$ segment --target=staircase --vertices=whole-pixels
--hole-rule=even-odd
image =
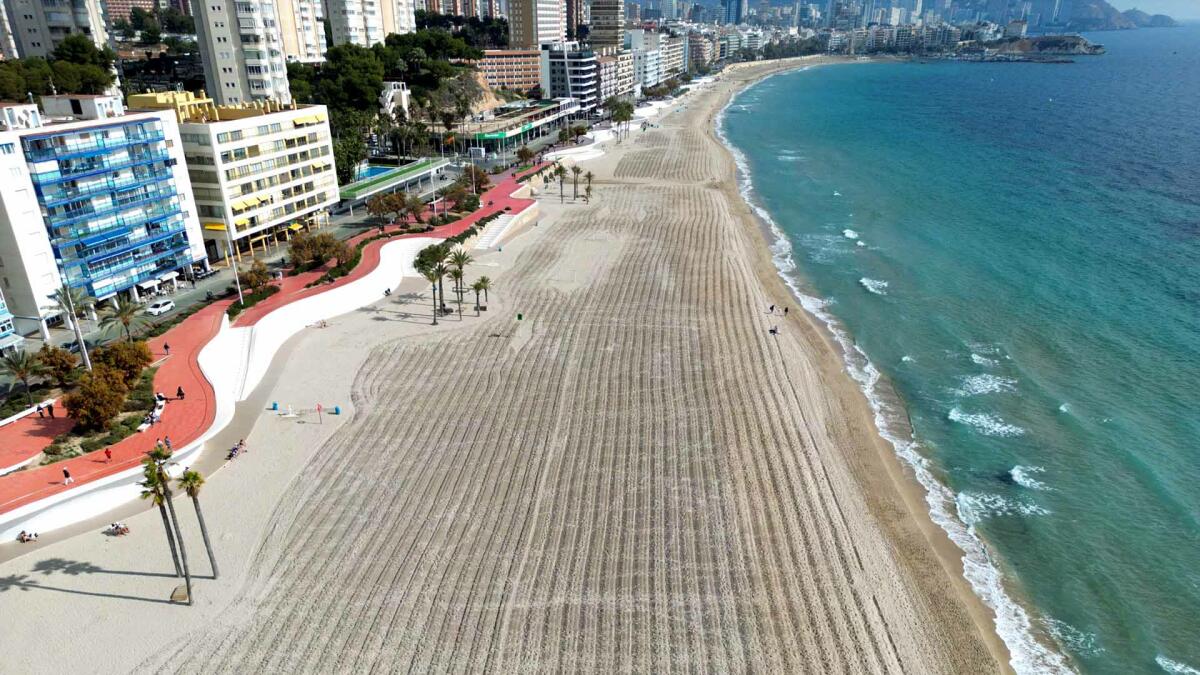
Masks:
[[[480,236],[475,246],[476,251],[491,248],[503,235],[510,226],[514,219],[512,215],[505,213],[500,216],[486,227]]]

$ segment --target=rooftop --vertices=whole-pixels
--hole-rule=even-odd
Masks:
[[[201,90],[198,94],[185,91],[156,92],[130,95],[128,99],[129,109],[146,110],[175,110],[178,123],[207,123],[234,120],[267,115],[288,110],[296,110],[312,107],[293,103],[287,106],[277,101],[259,101],[237,105],[218,105]]]

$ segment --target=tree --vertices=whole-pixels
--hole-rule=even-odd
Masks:
[[[361,136],[355,133],[340,135],[333,143],[334,160],[339,184],[346,185],[354,183],[358,167],[367,155],[366,146]]]
[[[484,293],[484,297],[485,305],[488,301],[488,292],[490,289],[491,282],[489,277],[485,276],[481,276],[476,283],[480,286],[480,290]]]
[[[241,272],[240,279],[243,286],[249,287],[252,291],[257,292],[263,290],[270,282],[271,278],[271,274],[265,263],[260,260],[254,260],[250,267]]]
[[[166,509],[166,498],[163,492],[159,481],[157,468],[152,459],[147,458],[143,463],[143,477],[141,499],[149,500],[154,506],[158,507],[170,549],[175,568],[175,577],[182,577],[183,573],[174,536]]]
[[[555,166],[553,174],[559,181],[560,189],[560,203],[565,202],[564,187],[566,172],[565,168],[560,164]]]
[[[107,365],[97,364],[92,371],[82,374],[77,389],[63,397],[63,403],[72,418],[76,419],[81,429],[88,430],[97,430],[108,429],[113,419],[122,412],[124,401],[128,391],[123,373]]]
[[[347,244],[330,233],[323,232],[314,235],[303,233],[299,233],[292,238],[289,247],[289,258],[298,266],[305,266],[309,268],[318,267],[333,259],[344,263],[351,255],[351,249]]]
[[[575,125],[570,128],[571,135],[577,144],[580,137],[586,134],[588,130],[587,126],[583,125]]]
[[[458,311],[460,320],[462,316],[462,283],[464,278],[464,274],[462,269],[456,267],[449,270],[449,273],[455,284],[456,301],[458,306]]]
[[[65,37],[55,48],[53,52],[53,58],[57,61],[63,61],[78,65],[89,65],[98,67],[105,70],[111,69],[116,60],[116,54],[110,47],[98,48],[90,37],[79,33],[75,33]]]
[[[557,143],[561,144],[565,144],[571,137],[569,129],[563,128],[558,131],[557,136]]]
[[[160,44],[162,37],[161,29],[157,26],[150,26],[143,30],[141,33],[139,42],[143,45],[150,46]]]
[[[448,259],[450,263],[459,273],[457,280],[460,282],[465,274],[465,267],[475,261],[461,246],[454,249],[450,254]],[[461,284],[456,288],[461,295],[462,289]]]
[[[471,289],[474,291],[476,300],[475,304],[475,308],[477,316],[480,316],[481,311],[480,300],[480,294],[483,289],[479,280],[477,280],[471,285]]]
[[[50,308],[59,312],[71,322],[85,317],[87,310],[95,306],[96,300],[88,295],[85,289],[81,288],[71,287],[64,283],[49,296],[52,302]]]
[[[205,482],[204,477],[196,470],[186,470],[177,480],[178,486],[191,498],[213,574],[213,580],[217,579],[219,575],[217,564],[206,525],[198,498],[201,489]]]
[[[439,311],[445,311],[444,284],[443,282],[444,278],[450,271],[443,262],[438,262],[433,268],[434,273],[438,279],[438,284],[437,284],[440,294],[439,307]]]
[[[68,384],[70,376],[78,364],[77,357],[69,351],[45,342],[37,354],[37,359],[41,364],[46,372],[53,378],[60,388],[65,388]]]
[[[584,175],[586,182],[587,187],[590,188],[594,177],[594,175],[591,171],[587,171]]]
[[[170,487],[170,478],[165,467],[171,455],[171,451],[160,447],[148,453],[149,457],[145,461],[148,468],[152,467],[157,473],[157,479],[173,525],[183,569],[187,593],[187,604],[192,605],[191,578],[185,543],[180,530],[178,518],[173,505],[173,497]]]
[[[407,195],[405,198],[405,211],[410,215],[412,215],[416,223],[420,224],[424,224],[423,216],[426,206],[424,202],[419,195]]]
[[[491,182],[489,175],[485,170],[473,164],[468,164],[463,169],[463,173],[458,180],[466,187],[473,188],[476,192],[481,193],[489,187]]]
[[[145,368],[154,360],[146,341],[118,341],[97,349],[94,355],[96,363],[104,365],[120,373],[127,387],[132,388]]]
[[[585,202],[590,204],[590,200],[592,197],[593,190],[592,186],[589,184],[585,186],[585,190],[584,194],[585,198]]]
[[[34,404],[30,387],[30,381],[44,372],[44,366],[39,360],[22,350],[13,350],[6,354],[0,362],[0,371],[9,375],[23,384],[27,398],[28,404],[31,408]]]
[[[388,195],[382,194],[378,194],[369,198],[366,203],[366,209],[369,215],[380,220],[381,228],[384,223],[384,218],[390,211],[386,202]]]
[[[573,177],[573,201],[578,198],[578,189],[579,177],[583,170],[578,165],[573,165],[570,169]]]
[[[433,291],[433,324],[434,326],[438,325],[437,318],[438,311],[437,298],[437,285],[440,280],[438,275],[434,269],[428,269],[420,273],[430,283]]]
[[[118,296],[115,304],[105,309],[105,316],[101,322],[101,327],[107,329],[112,326],[119,325],[123,328],[127,340],[132,340],[131,327],[135,324],[145,320],[142,314],[143,305],[136,301],[124,299]]]
[[[534,156],[534,152],[526,146],[523,145],[517,149],[516,154],[519,162],[522,166],[527,165],[530,163]]]

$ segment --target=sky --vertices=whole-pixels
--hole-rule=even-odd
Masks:
[[[1166,14],[1178,19],[1200,19],[1200,0],[1110,0],[1110,4],[1122,11],[1127,9],[1136,8],[1151,14]]]

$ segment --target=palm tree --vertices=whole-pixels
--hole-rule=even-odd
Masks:
[[[161,448],[150,451],[147,461],[156,473],[158,482],[173,525],[175,536],[178,543],[180,558],[182,563],[188,600],[187,604],[192,605],[192,596],[191,579],[185,544],[179,526],[178,518],[173,505],[173,497],[170,487],[170,479],[165,467],[171,455],[171,451]]]
[[[30,387],[30,380],[41,375],[45,371],[45,367],[39,359],[22,350],[18,349],[5,354],[0,363],[0,371],[5,372],[16,380],[21,381],[24,386],[28,404],[31,408],[34,404]]]
[[[177,480],[177,484],[192,500],[194,508],[210,563],[214,580],[218,578],[218,566],[213,551],[207,529],[198,498],[199,493],[205,482],[204,477],[199,472],[192,470],[186,470]]]
[[[561,165],[556,165],[552,175],[558,179],[560,186],[560,203],[565,202],[564,190],[564,186],[566,171]]]
[[[64,316],[69,318],[68,324],[73,328],[85,370],[92,371],[91,361],[84,338],[82,328],[79,323],[80,315],[86,315],[87,311],[94,307],[96,300],[87,294],[83,288],[73,288],[65,283],[49,297],[53,302],[52,308],[60,311]]]
[[[175,567],[175,572],[177,577],[183,576],[175,541],[166,509],[165,498],[159,484],[157,468],[152,460],[146,459],[143,463],[145,480],[141,483],[143,490],[140,498],[149,500],[159,509]]]
[[[449,274],[455,282],[456,298],[457,298],[459,318],[461,319],[462,309],[461,311],[462,302],[461,285],[464,275],[463,271],[457,267],[450,270]]]
[[[118,296],[116,300],[116,304],[107,308],[104,318],[101,323],[101,327],[106,329],[114,325],[121,325],[128,340],[132,341],[131,325],[143,319],[140,315],[143,307],[141,303],[135,301],[122,299]]]
[[[586,182],[587,187],[591,187],[594,175],[591,171],[587,171],[584,175]]]
[[[484,293],[485,306],[488,301],[488,292],[490,288],[490,278],[486,276],[481,276],[476,283],[480,286],[480,290]]]
[[[476,299],[475,306],[477,316],[480,316],[481,311],[480,302],[480,293],[483,289],[482,286],[481,281],[477,280],[471,285],[471,289],[474,291]]]
[[[443,278],[449,273],[449,270],[443,262],[440,262],[433,267],[432,271],[438,279],[437,286],[440,292],[440,299],[438,305],[438,310],[443,311],[445,306]]]
[[[465,270],[466,266],[472,263],[473,259],[462,247],[458,247],[451,252],[448,259],[449,263],[461,273],[465,274]]]
[[[571,168],[571,172],[573,176],[573,201],[578,198],[578,187],[579,177],[583,170],[578,165],[573,165]]]
[[[433,325],[438,325],[437,318],[438,311],[437,302],[437,291],[439,280],[440,280],[435,268],[426,270],[421,275],[432,285],[433,291],[433,302],[434,306],[433,311]]]

